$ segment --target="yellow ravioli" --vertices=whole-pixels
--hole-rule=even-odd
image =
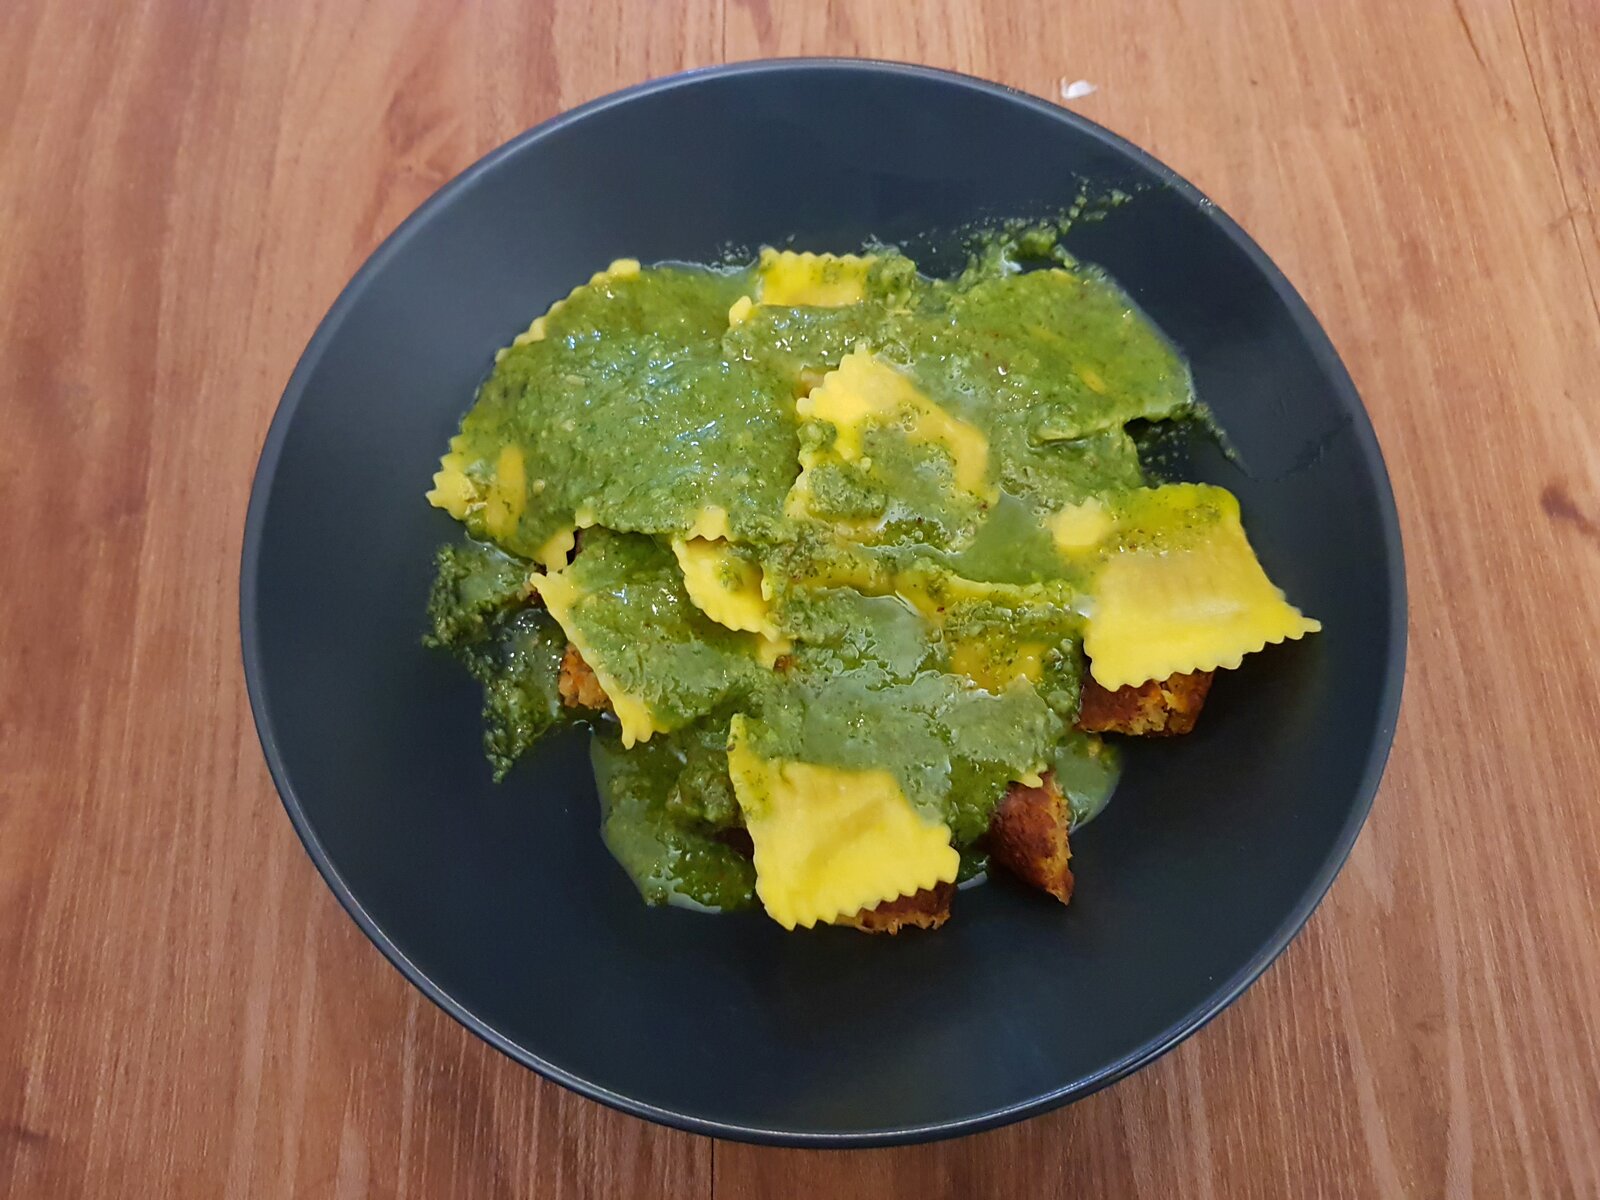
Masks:
[[[1067,553],[1096,548],[1116,528],[1115,518],[1104,502],[1097,498],[1091,497],[1077,504],[1067,506],[1048,519],[1047,525],[1057,548]]]
[[[515,532],[526,503],[526,487],[523,452],[518,446],[504,446],[498,455],[494,476],[485,501],[483,513],[484,528],[492,538],[502,541],[511,537]]]
[[[950,668],[953,673],[965,676],[983,690],[998,693],[1019,677],[1030,683],[1038,683],[1043,675],[1045,656],[1051,647],[1040,641],[990,640],[965,640],[957,642],[950,651]]]
[[[457,520],[464,521],[468,514],[481,500],[477,484],[465,473],[469,462],[465,451],[466,436],[458,433],[449,441],[450,450],[440,459],[440,470],[433,475],[434,487],[425,495],[430,504],[446,511]]]
[[[868,351],[856,350],[844,355],[838,368],[825,376],[821,384],[796,403],[801,416],[829,422],[837,432],[830,452],[847,463],[861,461],[864,432],[868,426],[902,425],[913,442],[939,444],[951,458],[956,485],[973,494],[987,496],[994,490],[988,485],[989,440],[979,429],[945,411],[921,392],[909,377]]]
[[[856,771],[760,757],[749,747],[746,717],[737,714],[730,725],[729,771],[753,845],[757,894],[769,915],[787,929],[833,921],[888,900],[955,879],[960,862],[946,825],[925,820],[910,803],[894,776],[883,770]]]
[[[585,287],[596,286],[612,279],[627,279],[637,277],[641,270],[641,265],[637,259],[616,259],[604,270],[594,273],[588,284],[572,289],[568,297],[555,301],[544,314],[534,319],[527,330],[512,341],[512,347],[545,340],[546,328],[549,317],[557,313],[569,299]],[[496,363],[505,357],[510,348],[503,348],[496,353]]]
[[[710,540],[721,539],[728,540],[731,536],[727,511],[720,506],[713,505],[698,509],[685,537]]]
[[[1094,574],[1084,644],[1095,680],[1109,690],[1186,672],[1238,667],[1245,654],[1320,630],[1320,622],[1302,615],[1265,574],[1242,529],[1237,500],[1224,489],[1204,485],[1180,484],[1140,490],[1122,500],[1116,537]]]
[[[576,544],[576,528],[567,528],[556,531],[534,554],[535,562],[548,571],[558,571],[566,564],[569,556]]]
[[[449,451],[440,459],[440,469],[433,477],[434,487],[425,495],[429,502],[464,523],[473,512],[481,514],[482,530],[497,541],[514,535],[526,503],[527,489],[522,450],[515,446],[502,447],[496,459],[493,473],[486,488],[467,473],[466,435],[459,434],[451,439]]]
[[[688,597],[707,617],[729,629],[759,634],[761,638],[758,654],[763,664],[770,667],[780,655],[792,648],[774,622],[760,567],[739,555],[725,538],[696,537],[671,539],[671,547],[680,567]]]
[[[762,250],[757,270],[760,285],[759,296],[761,304],[778,306],[841,307],[860,303],[865,297],[867,279],[874,260],[871,256],[819,254],[778,251],[769,247]],[[730,312],[730,321],[735,324],[749,313],[746,307],[735,320]]]
[[[530,589],[541,597],[546,608],[587,663],[609,699],[620,726],[622,744],[626,747],[649,740],[655,733],[667,731],[644,700],[627,692],[616,676],[609,671],[584,634],[580,623],[574,619],[574,609],[585,594],[564,569],[544,575],[534,574],[529,579]]]

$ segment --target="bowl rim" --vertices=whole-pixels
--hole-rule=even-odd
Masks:
[[[299,357],[268,427],[253,479],[241,546],[240,633],[246,689],[259,741],[281,802],[308,855],[341,905],[385,957],[427,998],[484,1042],[543,1077],[613,1109],[687,1132],[759,1144],[841,1149],[926,1142],[988,1130],[1049,1111],[1092,1094],[1153,1062],[1213,1020],[1266,971],[1307,923],[1349,855],[1372,807],[1394,740],[1407,660],[1408,612],[1403,546],[1393,488],[1370,417],[1330,338],[1284,273],[1239,225],[1194,185],[1138,146],[1078,113],[1016,88],[960,72],[892,60],[818,56],[761,59],[689,69],[617,90],[551,117],[493,149],[439,188],[378,245],[334,300]],[[352,892],[316,835],[291,781],[266,705],[258,615],[259,563],[264,524],[286,436],[324,353],[371,279],[435,216],[476,181],[525,148],[597,112],[709,80],[820,70],[920,79],[1015,103],[1069,126],[1142,167],[1197,208],[1260,272],[1333,386],[1338,402],[1348,413],[1358,452],[1376,487],[1378,518],[1391,597],[1388,616],[1389,656],[1366,761],[1348,816],[1324,862],[1301,897],[1253,956],[1184,1017],[1095,1073],[1022,1101],[949,1120],[865,1130],[795,1130],[717,1120],[663,1108],[595,1084],[532,1053],[486,1023],[435,982],[392,941]]]

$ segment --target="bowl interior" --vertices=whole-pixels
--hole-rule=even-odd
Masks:
[[[1332,349],[1292,290],[1230,221],[1154,161],[1066,112],[986,84],[926,71],[847,63],[784,63],[681,76],[600,102],[523,136],[450,184],[377,253],[331,311],[295,374],[263,455],[246,538],[242,603],[247,674],[264,746],[293,820],[340,897],[413,980],[501,1049],[585,1092],[644,1115],[738,1137],[864,1141],[929,1136],[991,1124],[1082,1094],[1153,1057],[1231,1000],[1288,941],[1329,883],[1362,821],[1392,733],[1403,653],[1403,586],[1392,500],[1370,427]],[[716,917],[645,907],[603,847],[583,736],[554,739],[495,787],[481,754],[477,688],[450,660],[419,645],[432,551],[456,527],[421,499],[437,457],[500,346],[573,285],[613,258],[704,259],[766,242],[843,251],[873,237],[925,247],[976,219],[1060,211],[1085,182],[1133,191],[1133,200],[1074,230],[1068,246],[1111,272],[1190,358],[1199,390],[1238,448],[1236,463],[1202,448],[1193,472],[1234,490],[1267,571],[1326,631],[1302,643],[1268,650],[1222,678],[1194,736],[1130,748],[1123,785],[1105,814],[1073,840],[1078,896],[1067,910],[997,880],[959,895],[953,921],[939,934],[876,939],[834,929],[790,936],[759,915]]]

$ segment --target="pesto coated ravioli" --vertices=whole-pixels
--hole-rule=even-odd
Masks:
[[[1185,361],[1107,276],[1069,256],[1046,230],[1009,230],[988,237],[956,278],[930,279],[893,248],[837,255],[767,250],[745,267],[616,262],[554,304],[502,352],[443,457],[427,499],[463,524],[467,539],[440,549],[428,641],[454,651],[485,686],[486,745],[498,777],[549,728],[579,718],[592,724],[604,840],[646,899],[722,911],[758,903],[783,926],[936,927],[948,914],[952,884],[997,864],[1064,901],[1072,893],[1067,833],[1100,809],[1116,780],[1116,752],[1101,733],[1178,732],[1190,726],[1213,673],[1268,645],[1317,630],[1268,580],[1246,538],[1236,500],[1220,488],[1148,480],[1128,425],[1193,416],[1198,410]]]

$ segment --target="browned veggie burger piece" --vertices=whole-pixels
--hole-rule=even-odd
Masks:
[[[934,888],[921,890],[911,895],[885,901],[870,909],[862,909],[852,917],[841,919],[835,923],[871,933],[897,934],[903,928],[936,929],[943,925],[950,915],[950,907],[955,888],[952,883],[938,883]]]
[[[1088,732],[1154,736],[1175,736],[1192,731],[1212,683],[1213,671],[1176,674],[1164,680],[1152,680],[1110,691],[1086,676],[1083,685],[1077,727]]]
[[[1068,864],[1071,856],[1068,841],[1070,810],[1051,773],[1046,773],[1039,788],[1013,782],[991,818],[987,839],[991,859],[1030,885],[1049,893],[1065,904],[1070,901],[1074,880]]]
[[[576,647],[568,643],[561,663],[558,681],[558,691],[564,705],[568,707],[601,710],[609,708],[609,699],[601,684]]]

